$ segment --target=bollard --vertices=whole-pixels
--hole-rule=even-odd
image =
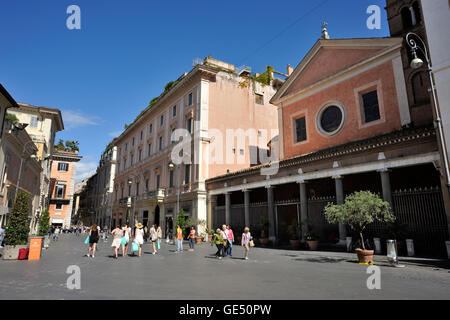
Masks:
[[[411,257],[415,255],[413,239],[406,239],[407,251],[407,255]]]
[[[381,252],[381,243],[380,238],[373,238],[374,242],[375,250],[375,254],[380,254]]]
[[[346,242],[347,252],[350,252],[351,250],[352,237],[346,237]]]
[[[394,240],[387,240],[387,256],[389,263],[393,264],[397,264],[398,262],[397,252],[397,248],[396,241]]]
[[[398,263],[397,246],[396,240],[387,240],[387,258],[389,263],[394,267],[401,268],[405,267],[405,265],[401,265]]]

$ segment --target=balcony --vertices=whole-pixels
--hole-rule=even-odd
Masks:
[[[165,196],[166,189],[164,188],[158,188],[158,189],[150,191],[147,192],[142,195],[142,199],[146,200],[147,199],[162,198],[166,197]]]

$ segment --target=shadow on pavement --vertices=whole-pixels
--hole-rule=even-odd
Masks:
[[[399,263],[406,263],[412,265],[423,267],[429,267],[437,269],[445,269],[450,270],[450,260],[433,260],[416,258],[414,259],[410,259],[402,257],[399,257]]]
[[[318,263],[331,263],[348,262],[352,262],[354,261],[343,258],[337,258],[321,257],[318,257],[314,258],[301,258],[293,259],[297,261],[302,261]]]

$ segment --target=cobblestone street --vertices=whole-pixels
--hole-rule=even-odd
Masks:
[[[101,242],[95,258],[86,258],[87,247],[83,242],[85,238],[64,233],[58,242],[52,242],[50,248],[43,251],[41,261],[0,261],[0,299],[207,299],[391,299],[450,299],[450,269],[448,261],[404,257],[399,260],[407,266],[401,269],[389,267],[384,256],[375,256],[375,263],[381,268],[381,290],[368,290],[366,283],[370,275],[366,273],[367,267],[356,263],[356,255],[347,253],[298,251],[255,248],[250,252],[250,260],[246,261],[242,259],[244,251],[241,246],[233,246],[233,256],[219,260],[214,257],[216,249],[205,243],[196,246],[194,253],[187,251],[188,246],[185,242],[184,252],[179,254],[174,253],[175,246],[164,243],[159,254],[151,255],[151,244],[144,244],[143,256],[139,258],[130,256],[113,260],[111,241]],[[70,265],[79,265],[81,272],[81,290],[69,290],[66,285],[69,275],[65,272]]]

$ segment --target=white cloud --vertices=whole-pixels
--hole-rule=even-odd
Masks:
[[[70,110],[62,110],[62,113],[63,121],[65,125],[65,129],[70,129],[82,126],[91,125],[99,125],[98,121],[101,119],[99,117],[90,115],[84,114],[78,111]]]
[[[81,160],[81,161],[77,163],[76,172],[76,177],[74,181],[79,182],[88,177],[89,177],[95,173],[97,168],[97,162],[89,161],[85,161]]]
[[[120,136],[120,133],[121,135],[123,131],[119,131],[121,130],[117,131],[111,132],[110,131],[109,136],[115,138],[119,136]]]

